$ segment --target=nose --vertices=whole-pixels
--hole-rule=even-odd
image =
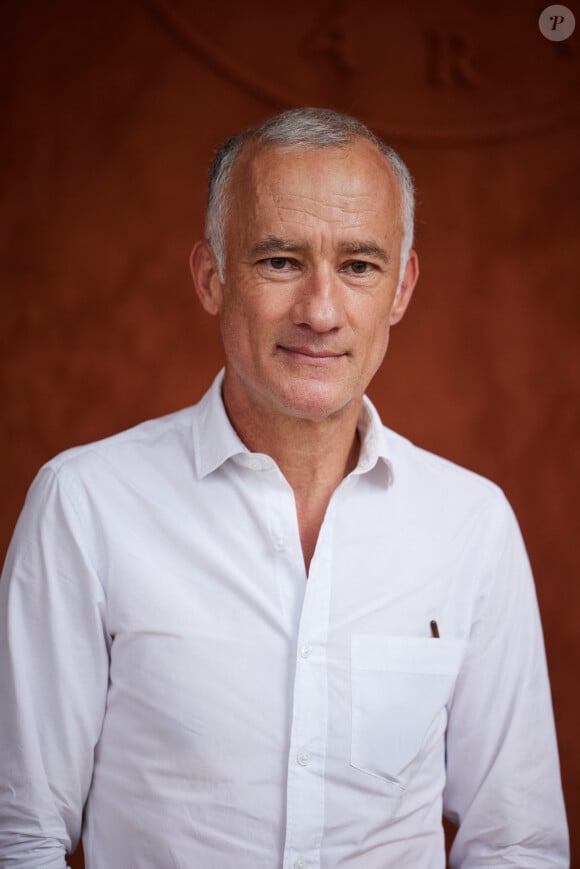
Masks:
[[[297,297],[292,310],[292,318],[295,325],[309,328],[318,333],[328,332],[340,328],[346,321],[344,291],[339,278],[330,268],[319,267],[306,274],[297,289]]]

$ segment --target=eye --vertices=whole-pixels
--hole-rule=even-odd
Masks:
[[[300,272],[300,264],[295,258],[284,256],[272,256],[258,260],[255,265],[260,275],[267,280],[289,280],[294,278]]]
[[[264,261],[273,269],[279,271],[283,270],[287,267],[289,263],[289,259],[285,257],[272,257]]]
[[[353,261],[348,264],[348,267],[353,274],[358,275],[364,275],[372,269],[372,264],[368,262],[364,261]]]

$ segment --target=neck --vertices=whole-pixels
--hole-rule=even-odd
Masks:
[[[261,413],[259,409],[246,407],[227,389],[227,379],[224,383],[224,402],[229,418],[241,439],[251,451],[267,454],[273,458],[294,492],[301,541],[307,571],[314,551],[320,528],[331,496],[342,480],[357,464],[359,453],[359,442],[356,429],[362,400],[350,403],[345,409],[320,420],[314,420],[283,414]]]
[[[296,494],[333,482],[334,489],[356,465],[359,452],[357,429],[361,401],[351,402],[347,408],[320,420],[315,420],[284,414],[260,413],[259,409],[252,408],[250,412],[228,392],[224,383],[224,403],[231,422],[244,444],[253,452],[265,453],[273,458]]]

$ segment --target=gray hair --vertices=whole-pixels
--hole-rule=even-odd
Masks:
[[[227,139],[217,152],[210,169],[208,198],[206,213],[206,238],[211,245],[217,260],[220,278],[223,282],[225,263],[225,233],[230,207],[228,184],[234,165],[248,142],[266,145],[278,145],[290,149],[303,150],[327,147],[342,147],[350,144],[357,138],[363,138],[373,143],[386,158],[399,184],[401,193],[401,216],[403,227],[401,250],[400,282],[413,241],[414,225],[414,186],[409,170],[398,154],[361,122],[351,116],[326,109],[304,108],[287,111]]]

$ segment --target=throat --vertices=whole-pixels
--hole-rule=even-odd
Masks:
[[[298,523],[300,539],[306,573],[307,577],[309,574],[311,561],[314,555],[320,532],[328,504],[328,501],[325,505],[317,510],[306,511],[297,506]]]
[[[317,544],[321,528],[332,496],[344,478],[353,470],[356,465],[359,450],[358,437],[355,437],[355,443],[348,460],[341,468],[340,472],[326,477],[318,473],[314,473],[311,478],[301,476],[300,480],[288,480],[294,492],[299,533],[306,572],[308,576],[311,563]]]

